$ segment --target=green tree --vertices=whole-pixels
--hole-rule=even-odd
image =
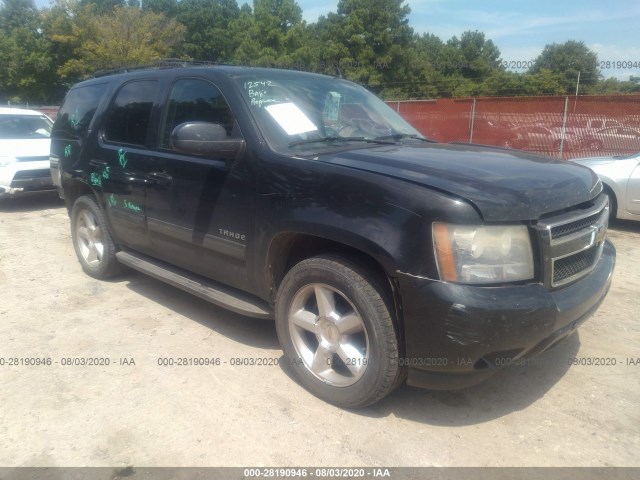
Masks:
[[[413,31],[408,24],[408,15],[411,9],[401,0],[339,0],[337,12],[320,18],[314,29],[318,42],[316,52],[319,56],[317,64],[319,71],[330,74],[339,74],[365,85],[376,93],[385,96],[407,96],[425,77],[419,70],[418,58],[413,49],[416,41]]]
[[[79,0],[80,7],[89,6],[93,6],[93,11],[99,15],[109,14],[113,12],[114,8],[119,7],[123,7],[127,5],[126,0]],[[133,5],[137,7],[137,4]]]
[[[521,74],[523,85],[523,94],[534,96],[541,95],[546,95],[550,96],[566,94],[566,87],[563,82],[563,77],[557,73],[552,71],[549,69],[542,69],[535,73],[527,73]]]
[[[496,45],[490,40],[486,39],[484,33],[477,31],[467,31],[462,34],[460,40],[455,42],[460,49],[464,62],[462,73],[466,78],[479,79],[483,79],[487,76],[498,71],[504,70],[500,56],[500,52]]]
[[[52,31],[52,40],[58,43],[61,50],[72,51],[72,57],[59,67],[58,73],[62,78],[73,81],[86,76],[98,70],[118,68],[135,65],[144,65],[171,56],[174,47],[181,39],[184,29],[176,20],[168,18],[162,14],[142,11],[135,7],[115,7],[112,14],[96,15],[91,4],[75,9],[70,20],[72,29],[61,31]],[[65,27],[64,22],[60,22],[61,27]]]
[[[184,55],[196,60],[202,60],[222,62],[228,62],[232,59],[236,46],[234,35],[230,35],[230,24],[238,18],[240,13],[236,0],[181,0],[177,5],[177,19],[185,28],[184,41],[178,51],[179,55]]]
[[[563,94],[575,94],[579,74],[580,85],[586,87],[588,92],[590,87],[598,83],[600,79],[600,72],[598,68],[598,61],[596,53],[592,51],[581,41],[570,40],[562,44],[554,43],[546,46],[534,62],[533,66],[529,69],[529,73],[536,74],[543,70],[547,70],[556,75],[564,89]]]
[[[143,11],[150,11],[156,13],[161,13],[165,15],[170,18],[177,17],[179,9],[179,4],[178,0],[142,0],[142,4],[141,7]]]
[[[494,70],[487,75],[483,80],[478,91],[479,95],[484,96],[508,96],[519,95],[524,92],[524,82],[523,75],[513,72],[498,70]]]
[[[302,12],[298,4],[293,0],[254,0],[254,6],[251,14],[248,9],[244,9],[232,29],[237,35],[237,47],[234,58],[235,62],[245,64],[271,66],[285,66],[293,65],[297,57],[296,52],[304,47],[306,23],[302,19]]]
[[[619,80],[613,77],[599,81],[591,90],[591,93],[596,94],[623,94],[640,93],[640,77],[631,76],[628,81]]]
[[[50,44],[43,33],[42,26],[43,17],[36,8],[33,0],[4,0],[0,12],[0,80],[0,97],[3,101],[24,102],[48,102],[51,90],[56,86],[55,69],[49,54]]]

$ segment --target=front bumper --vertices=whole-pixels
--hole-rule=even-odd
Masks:
[[[41,161],[37,162],[29,162],[25,164],[15,163],[0,169],[0,197],[6,197],[25,192],[34,192],[46,190],[51,190],[55,188],[50,173],[48,162]]]
[[[408,385],[435,389],[456,389],[475,384],[496,372],[498,368],[523,358],[539,354],[569,335],[584,321],[593,314],[608,292],[615,263],[615,247],[606,240],[600,259],[591,273],[570,285],[550,291],[541,284],[518,285],[502,287],[483,287],[453,284],[401,274],[399,278],[404,322],[405,352],[400,363],[408,367]]]

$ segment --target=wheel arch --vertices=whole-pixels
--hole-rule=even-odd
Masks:
[[[603,188],[603,192],[609,195],[610,201],[612,201],[613,205],[610,205],[610,218],[614,219],[618,217],[619,199],[618,192],[611,187],[609,182],[602,180]]]
[[[385,289],[391,307],[395,313],[394,318],[398,332],[398,338],[402,340],[400,347],[402,352],[404,348],[404,334],[401,301],[397,279],[391,274],[397,269],[391,256],[380,252],[376,256],[366,245],[364,238],[360,243],[339,241],[301,232],[282,232],[274,237],[269,246],[266,266],[271,300],[275,300],[279,287],[287,272],[295,265],[305,259],[324,254],[332,254],[341,256],[352,261],[365,270],[375,275],[380,281],[381,287]]]
[[[73,206],[77,199],[82,196],[89,195],[93,197],[100,208],[103,208],[100,197],[94,189],[88,183],[76,178],[74,178],[67,181],[64,186],[65,201],[68,212],[70,213]]]

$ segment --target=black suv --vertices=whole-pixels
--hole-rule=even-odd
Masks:
[[[252,317],[275,318],[279,340],[298,381],[317,396],[342,407],[365,406],[382,398],[401,382],[431,388],[455,388],[476,383],[502,366],[541,352],[568,335],[596,309],[608,291],[615,260],[614,247],[605,239],[610,209],[597,176],[588,168],[526,153],[465,144],[440,144],[427,140],[368,90],[345,80],[301,72],[225,66],[148,68],[98,77],[77,84],[69,92],[55,122],[51,146],[51,173],[69,210],[74,248],[84,271],[95,278],[107,278],[127,265],[219,305]]]

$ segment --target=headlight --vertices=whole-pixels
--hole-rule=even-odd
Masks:
[[[479,226],[455,225],[436,222],[432,226],[435,252],[439,274],[442,280],[450,282],[488,284],[532,279],[534,275],[533,255],[529,233],[526,226]]]
[[[5,167],[15,162],[15,158],[12,157],[0,156],[0,167]]]

